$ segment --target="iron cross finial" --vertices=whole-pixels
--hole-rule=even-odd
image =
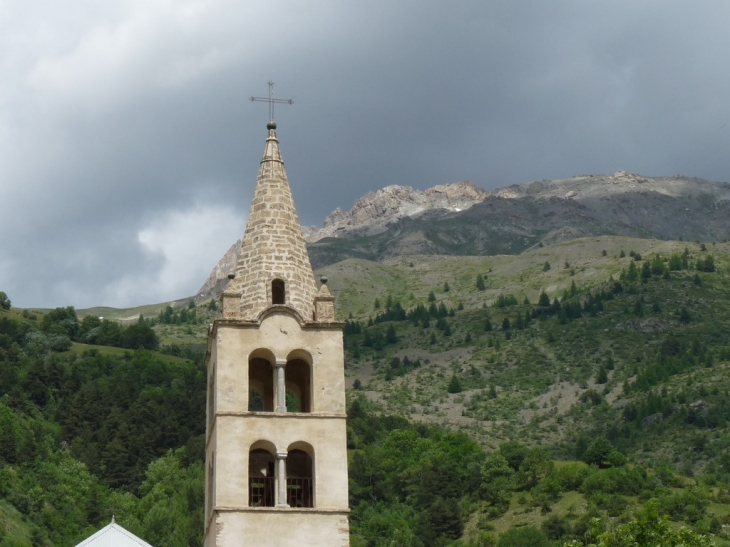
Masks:
[[[274,122],[274,104],[277,103],[293,104],[293,99],[278,99],[274,98],[273,91],[274,82],[269,80],[268,84],[269,90],[269,94],[268,98],[264,97],[257,97],[251,96],[250,99],[253,102],[257,101],[261,102],[265,102],[269,103],[270,122]]]

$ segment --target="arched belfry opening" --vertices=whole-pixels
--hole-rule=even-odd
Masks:
[[[286,303],[286,293],[285,282],[281,279],[274,279],[271,283],[271,289],[272,303],[273,305]]]
[[[295,352],[287,360],[285,371],[286,385],[286,406],[288,412],[308,413],[312,413],[312,397],[311,366],[307,355],[299,355]]]
[[[311,446],[304,443],[294,443],[288,451],[286,462],[287,490],[287,503],[290,507],[299,508],[311,508],[315,506],[314,499],[314,484],[313,473],[314,467],[313,450]]]
[[[249,377],[249,393],[248,410],[256,412],[274,412],[274,372],[271,358],[253,353],[249,359],[248,375]]]
[[[249,481],[249,507],[273,507],[275,504],[275,493],[276,489],[275,480],[275,455],[271,452],[269,447],[261,446],[261,443],[255,443],[251,448],[249,455],[249,467],[248,471]]]

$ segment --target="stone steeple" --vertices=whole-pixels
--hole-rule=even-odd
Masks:
[[[223,318],[215,320],[210,328],[205,362],[207,377],[205,547],[238,547],[243,544],[260,547],[349,547],[347,445],[343,323],[335,321],[334,299],[323,278],[318,292],[281,157],[274,122],[269,122],[263,159],[234,278],[223,295]]]
[[[273,304],[283,304],[295,309],[306,323],[312,321],[317,290],[311,265],[282,159],[276,134],[276,125],[274,121],[267,123],[268,135],[258,174],[255,192],[242,243],[240,256],[235,271],[235,276],[223,295],[223,306],[224,318],[251,321],[257,320],[260,313]],[[277,290],[277,283],[284,288]]]

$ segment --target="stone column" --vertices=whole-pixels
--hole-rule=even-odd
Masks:
[[[287,413],[286,400],[285,373],[286,360],[280,359],[276,359],[275,365],[276,375],[276,412],[281,413]]]
[[[278,485],[277,500],[276,507],[289,507],[287,500],[287,483],[286,464],[287,452],[277,452],[276,456],[277,460],[277,481]]]

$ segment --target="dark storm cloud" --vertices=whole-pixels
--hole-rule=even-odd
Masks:
[[[39,0],[12,9],[0,28],[0,72],[6,85],[0,92],[0,287],[20,306],[93,305],[134,305],[194,294],[217,259],[242,232],[265,135],[266,105],[248,103],[248,95],[266,95],[266,81],[273,78],[277,96],[295,99],[295,105],[278,107],[279,137],[302,222],[319,224],[334,207],[349,208],[358,196],[391,183],[424,187],[468,178],[486,189],[536,179],[627,170],[649,175],[683,173],[715,180],[728,180],[730,69],[724,60],[730,41],[726,28],[730,7],[726,2],[634,1],[367,2],[272,2],[250,5],[225,0],[164,2],[81,3],[73,11]]]

